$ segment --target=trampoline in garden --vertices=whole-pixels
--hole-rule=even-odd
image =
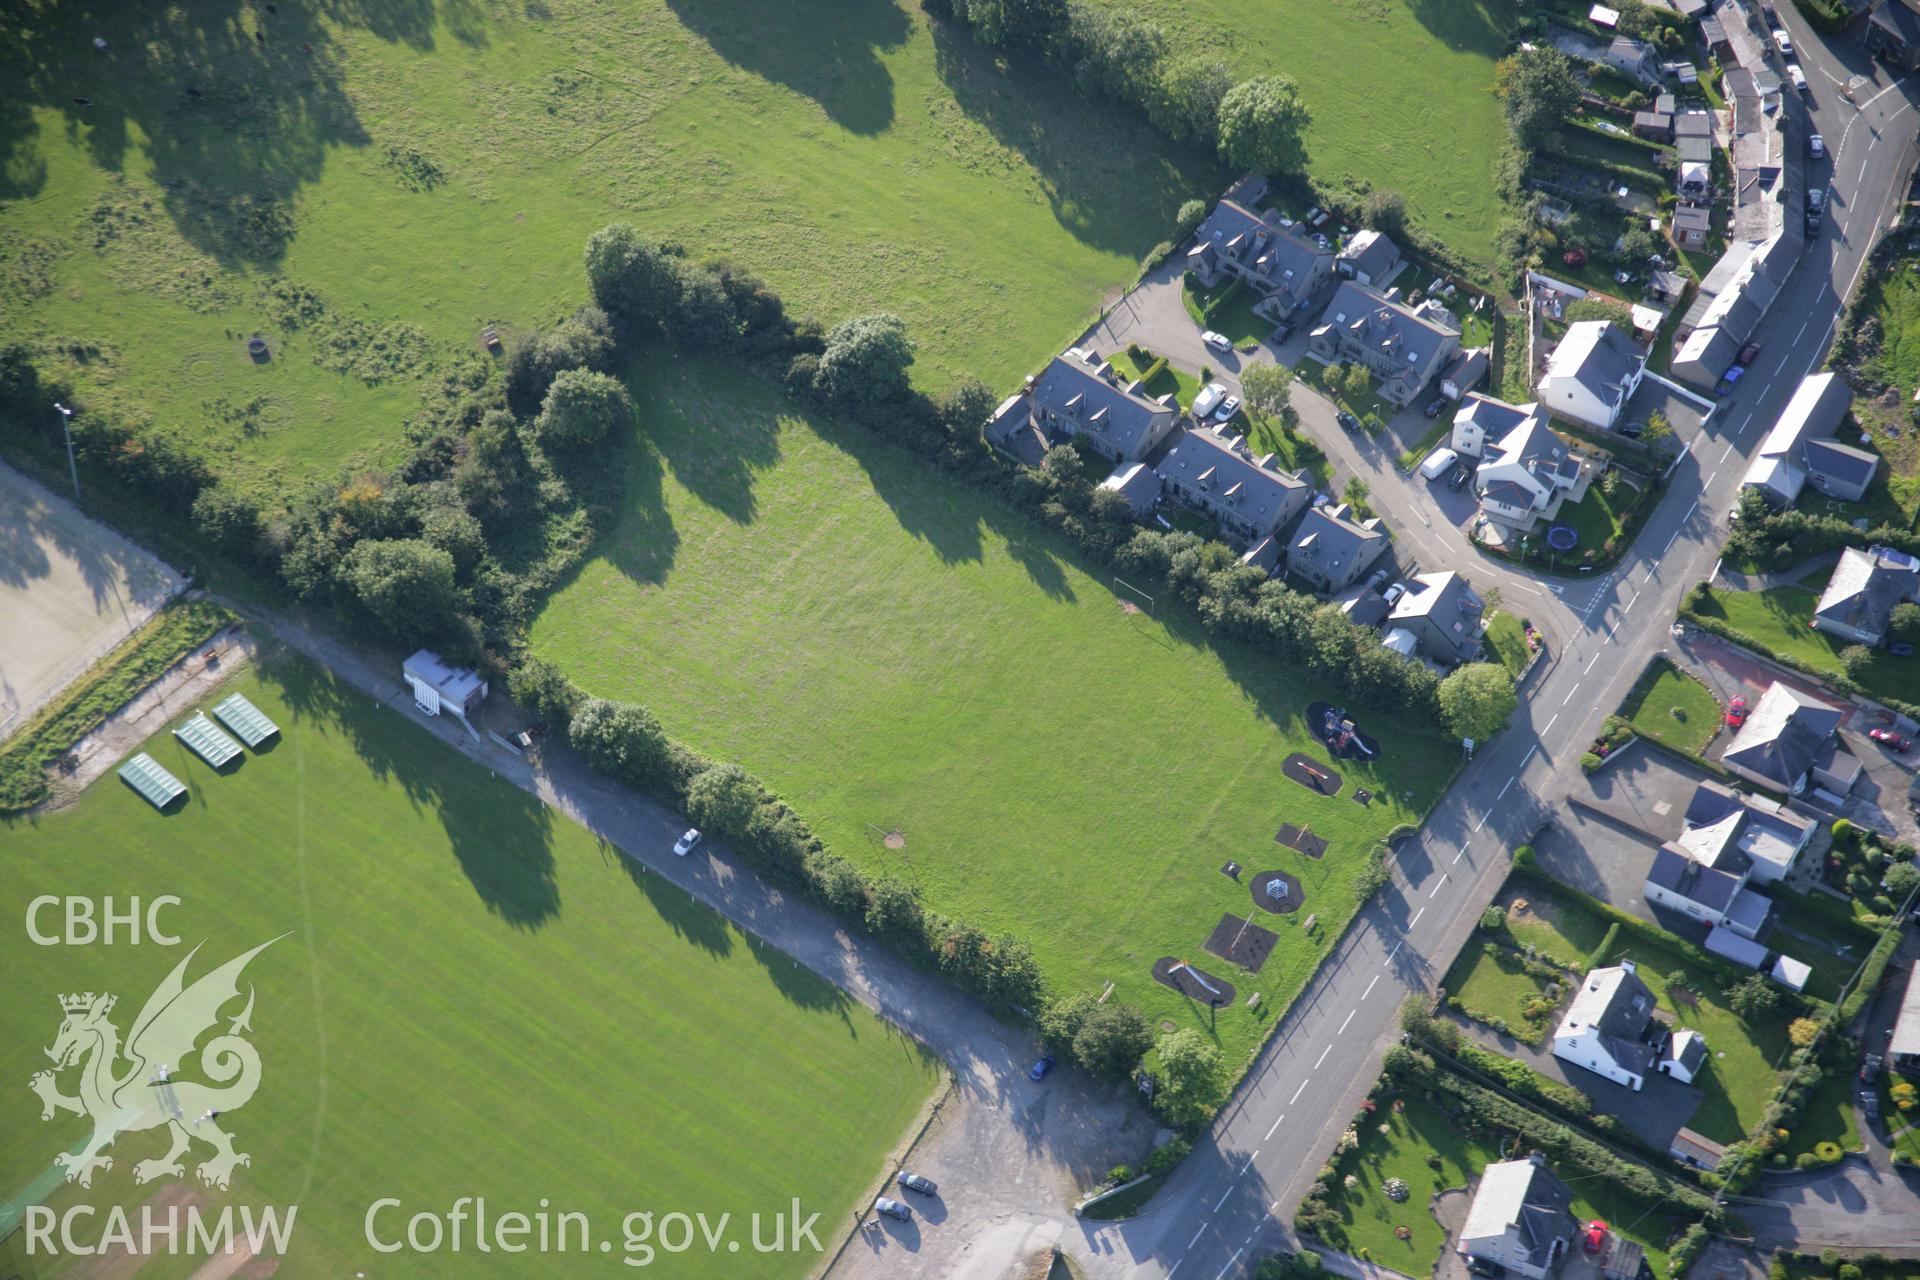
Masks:
[[[1553,525],[1547,531],[1545,539],[1549,547],[1558,552],[1568,552],[1573,550],[1578,542],[1578,535],[1575,529],[1567,525]]]

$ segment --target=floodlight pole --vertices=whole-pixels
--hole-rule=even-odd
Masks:
[[[70,426],[74,410],[59,402],[55,402],[54,407],[62,417],[63,433],[73,487],[75,502],[79,501],[81,496]]]

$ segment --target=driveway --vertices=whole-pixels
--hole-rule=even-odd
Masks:
[[[1138,1159],[1150,1149],[1157,1128],[1125,1087],[1099,1086],[1073,1071],[1057,1071],[1038,1084],[1026,1076],[1038,1053],[1030,1030],[1002,1022],[939,976],[919,969],[828,915],[763,883],[719,841],[708,841],[704,857],[676,858],[669,852],[685,818],[593,773],[578,755],[563,747],[547,747],[535,763],[468,734],[446,717],[421,717],[398,679],[400,655],[369,655],[293,618],[247,607],[252,622],[442,740],[594,833],[635,864],[635,874],[660,876],[686,890],[780,952],[769,964],[798,961],[926,1045],[944,1061],[953,1081],[952,1095],[905,1161],[943,1186],[938,1200],[915,1198],[916,1220],[908,1229],[857,1232],[832,1270],[835,1275],[1000,1277],[1032,1243],[1029,1229],[1005,1230],[1014,1218],[1040,1216],[1057,1226],[1082,1189],[1096,1184],[1116,1161]],[[869,1170],[876,1193],[897,1165]]]
[[[1660,842],[1601,810],[1584,807],[1576,798],[1556,814],[1554,825],[1535,840],[1534,847],[1541,870],[1549,876],[1628,912],[1646,914],[1641,895],[1646,873]],[[1632,748],[1634,756],[1649,754],[1643,745]]]
[[[1920,1189],[1920,1175],[1877,1169],[1862,1157],[1852,1156],[1833,1168],[1811,1175],[1763,1175],[1764,1192],[1758,1197],[1731,1197],[1730,1205],[1750,1227],[1756,1249],[1792,1248],[1816,1252],[1826,1247],[1868,1249],[1905,1257],[1920,1256],[1920,1243],[1915,1236],[1916,1191]]]

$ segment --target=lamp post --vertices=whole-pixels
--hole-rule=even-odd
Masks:
[[[62,416],[63,433],[76,503],[80,500],[80,489],[77,473],[77,467],[71,435],[70,425],[74,410],[59,402],[55,402],[54,407]]]

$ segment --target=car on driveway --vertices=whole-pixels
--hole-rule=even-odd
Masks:
[[[686,857],[702,840],[702,833],[697,829],[690,828],[677,840],[673,847],[673,851],[677,856]]]
[[[1819,133],[1808,134],[1807,149],[1810,157],[1817,160],[1823,158],[1825,154],[1824,138]]]
[[[1212,414],[1227,394],[1224,386],[1217,382],[1211,382],[1197,394],[1192,405],[1192,414],[1196,420],[1203,421]]]
[[[1905,752],[1911,748],[1910,740],[1889,729],[1873,728],[1868,731],[1869,738],[1896,753]]]
[[[906,1204],[888,1197],[879,1197],[874,1204],[876,1212],[903,1222],[912,1222],[912,1211]]]
[[[1489,1280],[1499,1280],[1507,1274],[1504,1266],[1496,1262],[1470,1255],[1466,1260],[1466,1267],[1470,1273],[1489,1278]]]
[[[1423,415],[1429,419],[1437,418],[1449,402],[1443,394],[1434,398],[1423,407]]]
[[[1608,1229],[1607,1225],[1603,1220],[1594,1219],[1583,1229],[1582,1244],[1584,1252],[1591,1254],[1597,1254],[1603,1246]]]
[[[1870,1084],[1874,1083],[1878,1078],[1883,1065],[1883,1060],[1880,1054],[1868,1053],[1863,1059],[1862,1067],[1859,1074],[1860,1079],[1863,1083]]]
[[[1738,729],[1743,724],[1748,712],[1748,706],[1747,699],[1743,696],[1736,696],[1729,701],[1725,715],[1725,722],[1728,727]]]
[[[1231,350],[1232,343],[1222,334],[1212,331],[1204,331],[1201,336],[1204,344],[1213,349],[1223,353]]]
[[[897,1182],[901,1187],[919,1194],[931,1196],[937,1194],[937,1184],[932,1180],[920,1175],[902,1170],[897,1177]]]
[[[1030,1079],[1036,1081],[1042,1080],[1051,1070],[1055,1064],[1055,1059],[1051,1056],[1044,1056],[1035,1062],[1029,1072]]]
[[[1865,1116],[1870,1124],[1877,1124],[1879,1120],[1879,1106],[1877,1094],[1873,1089],[1862,1089],[1858,1095],[1860,1105]]]
[[[1772,35],[1775,45],[1783,56],[1792,57],[1794,53],[1794,48],[1791,36],[1783,27],[1772,31]]]
[[[1404,583],[1396,582],[1388,586],[1382,594],[1383,600],[1390,606],[1394,605],[1400,598],[1406,594],[1407,588]]]
[[[1231,421],[1241,408],[1241,401],[1237,396],[1228,395],[1220,403],[1213,416],[1217,422],[1224,423]]]
[[[1437,479],[1446,474],[1459,459],[1455,450],[1444,445],[1435,449],[1420,465],[1418,469],[1421,476],[1430,480]]]
[[[1468,482],[1472,475],[1472,471],[1466,462],[1458,463],[1448,478],[1447,485],[1450,491],[1458,492]]]
[[[1285,343],[1291,337],[1294,327],[1291,323],[1282,323],[1276,325],[1270,336],[1270,340],[1273,344],[1278,345]]]

